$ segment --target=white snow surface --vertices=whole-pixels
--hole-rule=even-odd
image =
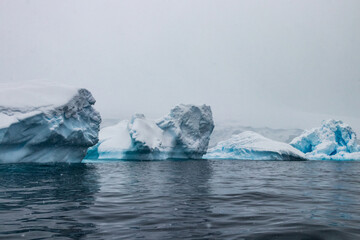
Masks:
[[[227,140],[232,136],[246,131],[250,131],[258,133],[263,136],[270,139],[282,142],[289,143],[291,142],[291,140],[300,135],[304,131],[301,129],[275,129],[267,127],[256,127],[244,126],[236,122],[230,121],[222,122],[217,122],[211,137],[209,145],[210,148],[215,146],[221,141]]]
[[[66,86],[48,82],[29,82],[27,83],[22,83],[2,85],[0,89],[0,162],[80,162],[85,155],[87,148],[97,143],[101,119],[100,115],[92,106],[96,101],[88,90]]]
[[[48,82],[42,82],[30,81],[30,82],[15,84],[13,83],[0,85],[0,128],[8,127],[13,123],[26,118],[62,105],[64,105],[71,100],[71,98],[77,94],[78,89],[68,86],[62,85],[58,85]]]
[[[294,139],[290,144],[304,153],[308,159],[317,160],[360,160],[360,148],[358,144],[356,134],[351,127],[347,124],[339,120],[330,119],[330,120],[323,121],[320,127],[305,131],[304,133]]]
[[[99,137],[100,140],[98,145],[99,151],[104,153],[107,152],[112,153],[110,152],[121,151],[119,152],[125,151],[130,148],[131,148],[131,138],[127,127],[129,122],[128,120],[124,120],[122,121],[121,121],[117,124],[113,126],[106,127],[100,130]]]
[[[208,151],[204,158],[209,159],[228,159],[251,160],[306,160],[304,154],[298,150],[286,143],[275,141],[267,138],[257,133],[250,131],[246,131],[239,134],[234,135],[230,138],[224,141],[219,142],[216,146],[208,150]]]
[[[100,140],[98,144],[88,150],[87,159],[129,159],[146,160],[176,158],[200,158],[206,153],[211,133],[214,127],[212,116],[211,107],[204,105],[199,106],[180,104],[172,109],[168,115],[156,121],[147,119],[143,114],[135,114],[130,121],[124,120],[113,126],[105,127],[100,131]]]

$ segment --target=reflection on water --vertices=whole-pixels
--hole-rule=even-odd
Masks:
[[[11,239],[22,237],[26,239],[132,239],[136,238],[151,239],[345,239],[360,239],[360,204],[358,200],[360,196],[360,162],[339,162],[313,161],[309,162],[223,161],[128,161],[104,163],[40,165],[26,164],[0,165],[0,238]]]
[[[84,221],[100,219],[107,219],[106,224],[100,224],[98,233],[91,236],[109,238],[119,234],[125,239],[139,238],[164,239],[178,239],[180,231],[182,237],[189,237],[204,234],[202,230],[199,230],[199,225],[206,228],[208,224],[206,216],[211,210],[207,199],[210,194],[209,180],[212,174],[212,170],[209,161],[160,161],[152,162],[148,161],[138,162],[127,161],[113,164],[109,163],[95,164],[100,172],[107,172],[101,176],[101,191],[97,196],[97,204],[84,217]],[[209,229],[209,234],[215,231]]]
[[[55,239],[64,237],[78,239],[94,230],[94,224],[85,224],[76,220],[77,214],[84,209],[89,208],[94,202],[94,194],[100,189],[97,181],[98,175],[94,166],[81,164],[54,164],[50,165],[30,164],[0,164],[0,200],[1,236],[6,236],[6,239],[33,238],[42,239],[51,238]]]

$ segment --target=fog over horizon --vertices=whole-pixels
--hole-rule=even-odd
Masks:
[[[0,83],[19,82],[41,79],[87,88],[92,92],[97,101],[95,106],[104,118],[128,118],[135,113],[143,113],[150,118],[157,118],[169,112],[170,108],[180,103],[206,104],[211,106],[216,122],[232,121],[247,126],[281,128],[306,128],[319,126],[322,120],[330,118],[340,119],[348,123],[360,134],[360,1],[355,0],[333,1],[329,0],[307,1],[249,1],[214,1],[208,0],[188,1],[158,0],[142,1],[58,0],[54,1],[40,0],[0,0]]]

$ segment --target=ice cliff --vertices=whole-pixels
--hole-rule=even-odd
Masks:
[[[228,159],[251,160],[306,160],[304,154],[298,150],[286,143],[275,141],[267,138],[257,133],[250,131],[246,131],[239,134],[233,136],[227,140],[219,142],[216,146],[210,149],[204,157],[204,158],[209,159]]]
[[[98,135],[101,119],[100,115],[92,106],[96,101],[88,90],[75,88],[51,83],[41,82],[31,82],[26,84],[18,84],[4,85],[0,87],[0,162],[80,162],[86,154],[87,148],[95,145],[98,141]]]
[[[328,121],[323,121],[321,126],[304,132],[304,133],[294,139],[290,144],[301,151],[305,154],[307,158],[315,160],[360,160],[360,148],[357,143],[357,139],[356,134],[351,127],[347,124],[341,121],[331,120],[326,120]]]
[[[211,108],[205,105],[198,106],[181,104],[171,109],[170,113],[157,121],[146,119],[143,114],[135,114],[130,121],[124,120],[113,126],[103,128],[100,132],[100,140],[98,144],[88,150],[87,159],[132,159],[147,160],[158,159],[181,158],[189,158],[196,159],[200,158],[206,153],[211,135],[214,125]]]

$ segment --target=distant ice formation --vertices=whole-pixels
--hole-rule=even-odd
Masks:
[[[304,153],[305,153],[307,158],[315,160],[360,160],[360,148],[357,143],[356,133],[352,129],[349,125],[344,123],[341,121],[332,120],[322,121],[322,125],[318,128],[314,128],[310,130],[306,131],[302,134],[294,139],[290,144]]]
[[[87,148],[94,145],[98,142],[98,135],[101,119],[100,115],[92,106],[96,101],[87,89],[79,89],[66,86],[43,82],[29,82],[31,83],[13,84],[0,87],[0,162],[80,162],[86,154]]]
[[[204,158],[209,159],[228,159],[251,160],[306,160],[304,154],[298,150],[286,143],[275,141],[267,138],[257,133],[250,131],[246,131],[236,135],[233,135],[230,139],[223,141],[219,142],[216,146],[210,149],[206,155],[204,155]]]
[[[103,128],[100,132],[100,140],[98,144],[88,150],[87,159],[132,159],[147,160],[158,159],[181,158],[188,158],[197,159],[202,157],[206,152],[208,147],[210,136],[214,127],[211,108],[205,105],[198,106],[181,104],[172,109],[169,114],[157,121],[146,119],[143,114],[135,114],[130,121],[124,120],[113,126]]]
[[[217,122],[209,143],[210,148],[215,146],[221,141],[227,140],[232,136],[246,131],[250,131],[258,133],[263,136],[270,139],[282,142],[289,143],[297,136],[298,136],[304,131],[301,129],[275,129],[267,127],[253,127],[240,125],[239,123],[231,121],[225,122]]]

